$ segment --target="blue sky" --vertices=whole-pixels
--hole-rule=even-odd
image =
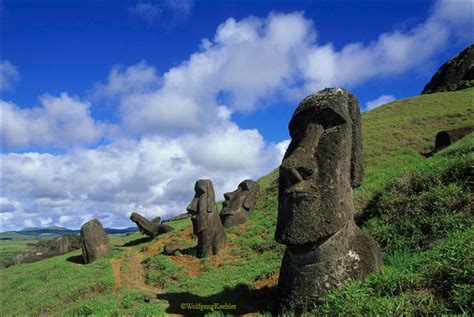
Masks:
[[[417,95],[442,63],[473,42],[471,1],[204,1],[178,0],[109,1],[2,1],[1,16],[2,195],[0,199],[2,230],[57,224],[77,228],[89,218],[96,217],[108,226],[123,227],[131,224],[127,217],[133,210],[151,217],[181,213],[192,194],[194,180],[206,176],[213,180],[219,198],[246,177],[257,178],[277,166],[288,142],[287,124],[299,101],[308,94],[328,86],[340,86],[350,89],[359,99],[362,110],[368,110],[396,99]]]

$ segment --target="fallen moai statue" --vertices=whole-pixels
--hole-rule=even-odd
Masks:
[[[137,213],[133,212],[130,217],[130,218],[137,226],[142,234],[145,234],[152,238],[153,238],[161,234],[169,232],[175,229],[168,225],[161,223],[161,218],[157,217],[151,221],[147,220],[146,218]]]

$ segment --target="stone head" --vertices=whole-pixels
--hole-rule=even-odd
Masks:
[[[305,244],[319,241],[331,235],[342,227],[353,215],[352,188],[360,185],[363,173],[362,142],[361,138],[360,111],[356,98],[346,90],[338,88],[330,88],[308,96],[300,104],[296,110],[290,122],[289,127],[291,142],[285,154],[280,168],[279,185],[279,212],[275,238],[278,242],[288,244]]]
[[[215,195],[213,185],[211,180],[203,179],[205,180],[198,180],[195,184],[195,195],[193,199],[186,209],[192,216],[191,218],[193,225],[193,229],[194,233],[198,233],[203,231],[209,228],[213,225],[212,220],[213,213],[217,213],[217,206],[215,202]]]
[[[248,179],[241,182],[238,186],[236,190],[224,194],[225,201],[223,203],[223,208],[221,212],[221,218],[225,227],[227,222],[231,223],[233,218],[240,214],[244,213],[243,217],[244,217],[243,221],[245,221],[250,211],[254,206],[257,200],[260,189],[258,183],[252,180]]]

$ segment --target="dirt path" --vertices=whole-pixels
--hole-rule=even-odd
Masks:
[[[149,295],[153,298],[155,297],[157,293],[162,293],[161,289],[152,286],[145,283],[145,273],[141,263],[145,255],[133,248],[123,248],[126,254],[119,258],[112,260],[112,267],[115,280],[115,285],[114,289],[117,290],[122,286],[131,289],[137,289]]]
[[[121,285],[121,267],[123,259],[121,258],[117,258],[112,260],[112,271],[115,281],[114,292],[116,292],[120,289]]]

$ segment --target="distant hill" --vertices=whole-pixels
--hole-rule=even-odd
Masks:
[[[22,229],[21,228],[20,232],[33,231],[41,229],[38,227],[27,227]]]
[[[64,227],[58,226],[49,226],[43,229],[56,230],[68,230]]]
[[[79,234],[81,230],[74,230],[62,227],[56,226],[52,226],[48,227],[42,228],[30,227],[17,231],[0,232],[0,238],[7,237],[15,237],[15,238],[27,236],[29,237],[34,236],[52,235],[75,234]],[[133,233],[138,231],[138,227],[130,227],[126,228],[122,228],[118,229],[114,228],[105,228],[106,234],[116,234]]]

